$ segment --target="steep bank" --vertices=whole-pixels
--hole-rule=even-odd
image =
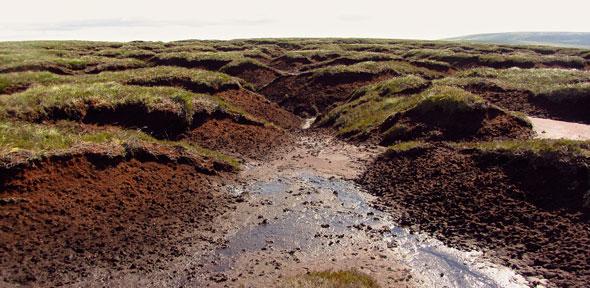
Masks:
[[[540,277],[549,280],[550,286],[584,287],[590,278],[590,268],[587,250],[590,244],[590,237],[588,193],[590,188],[589,161],[587,156],[559,148],[553,152],[525,150],[489,150],[459,148],[445,144],[406,144],[406,147],[399,146],[376,160],[359,180],[371,193],[379,197],[377,203],[403,225],[431,233],[450,245],[467,248],[483,247],[492,255],[499,257],[505,265],[515,268],[528,277]]]

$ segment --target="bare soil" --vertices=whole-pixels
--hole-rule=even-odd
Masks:
[[[36,162],[35,166],[24,169],[4,171],[1,178],[0,256],[0,286],[4,287],[19,284],[38,287],[49,287],[74,284],[83,279],[90,279],[97,271],[106,270],[108,275],[115,273],[131,274],[142,273],[162,269],[165,262],[183,255],[188,244],[180,235],[186,231],[214,231],[212,220],[225,211],[233,200],[231,196],[217,192],[216,185],[228,176],[224,172],[199,168],[209,166],[202,160],[192,159],[203,164],[185,163],[170,160],[167,156],[145,153],[129,159],[108,157],[108,154],[84,153],[52,157]],[[195,238],[187,242],[197,246],[203,245],[206,241]]]
[[[405,112],[395,114],[387,119],[380,125],[379,130],[384,133],[380,141],[381,145],[389,145],[395,142],[413,140],[440,141],[459,141],[517,139],[526,139],[531,137],[533,133],[531,124],[524,120],[495,107],[488,105],[482,105],[463,111],[456,111],[451,113],[442,111],[432,111],[426,114],[420,111],[416,111],[411,109]],[[392,126],[405,127],[398,132],[387,132]]]
[[[272,60],[269,64],[270,66],[280,70],[283,71],[292,72],[296,72],[302,67],[309,64],[313,63],[313,61],[307,58],[301,57],[303,58],[290,58],[286,56],[283,55],[276,58]]]
[[[573,122],[586,123],[590,123],[590,114],[587,112],[590,107],[590,98],[586,97],[577,101],[569,101],[553,102],[538,96],[534,96],[531,92],[518,90],[507,90],[497,86],[483,83],[479,85],[465,87],[468,91],[481,96],[492,103],[511,111],[516,111],[524,113],[530,116]]]
[[[265,157],[273,150],[292,141],[289,133],[284,130],[269,126],[246,125],[237,123],[228,119],[222,119],[218,120],[210,120],[189,132],[186,136],[187,140],[198,144],[206,148],[219,151],[242,158],[249,158],[260,159]]]
[[[238,90],[231,90],[216,94],[218,96],[237,107],[239,107],[251,115],[261,120],[271,122],[282,128],[289,129],[297,129],[301,127],[302,119],[287,111],[275,103],[270,101],[263,96],[254,92],[242,89]]]
[[[239,66],[235,66],[228,69],[223,69],[223,72],[233,76],[238,77],[248,82],[253,84],[257,87],[262,87],[273,81],[276,78],[281,75],[281,72],[273,68],[267,67],[260,67],[260,66],[248,63]]]
[[[367,73],[354,73],[350,74],[344,73],[327,77],[314,77],[313,72],[301,73],[303,74],[281,76],[266,86],[262,88],[259,92],[288,110],[302,117],[310,117],[315,116],[328,110],[331,106],[347,99],[352,91],[360,87],[387,79],[396,75],[378,75]]]
[[[379,157],[358,180],[372,193],[380,198],[376,203],[388,211],[402,225],[433,234],[450,245],[466,248],[482,246],[492,255],[502,260],[503,264],[516,269],[531,280],[542,278],[549,280],[549,286],[566,287],[585,287],[590,280],[590,233],[588,196],[590,176],[588,159],[556,155],[537,156],[528,154],[486,153],[468,150],[458,150],[442,144],[428,148],[418,148],[405,152]]]

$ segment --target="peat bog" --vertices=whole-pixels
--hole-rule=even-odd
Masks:
[[[344,39],[250,39],[225,41],[130,42],[44,41],[0,42],[0,287],[108,286],[283,287],[461,287],[469,284],[481,287],[585,287],[590,281],[590,132],[590,50],[539,46],[499,45],[436,41]],[[471,263],[425,268],[403,257],[410,234],[439,243],[436,251],[455,251],[435,259]],[[567,133],[554,133],[552,124],[576,134],[569,139]]]

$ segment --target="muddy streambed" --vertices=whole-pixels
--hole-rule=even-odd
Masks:
[[[364,162],[372,154],[370,150],[348,145],[329,138],[303,137],[297,148],[285,153],[280,159],[266,163],[252,163],[243,170],[244,182],[227,186],[229,193],[243,196],[245,200],[229,215],[222,220],[227,230],[223,245],[215,251],[205,279],[211,280],[210,286],[226,286],[263,287],[276,285],[281,279],[310,271],[325,270],[356,269],[367,273],[380,281],[383,287],[526,287],[527,281],[508,268],[493,264],[477,251],[461,251],[445,246],[441,242],[424,235],[413,234],[397,226],[387,214],[374,208],[371,203],[375,199],[352,180]],[[334,174],[329,173],[328,165],[334,165]]]

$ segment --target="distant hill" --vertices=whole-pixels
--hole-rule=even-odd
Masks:
[[[509,33],[501,33],[479,34],[469,35],[445,39],[445,40],[460,41],[467,41],[488,43],[501,44],[528,45],[526,44],[541,45],[545,45],[571,47],[575,47],[590,48],[590,32],[513,32]]]

